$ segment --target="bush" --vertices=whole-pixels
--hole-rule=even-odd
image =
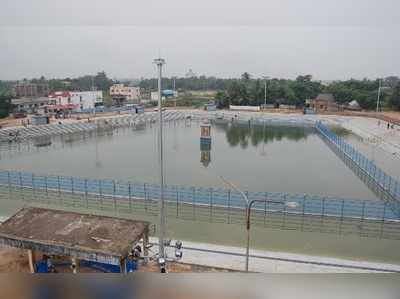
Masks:
[[[9,114],[11,107],[11,96],[7,95],[0,95],[0,118],[4,118],[9,116]]]

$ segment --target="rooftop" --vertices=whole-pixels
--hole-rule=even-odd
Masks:
[[[31,104],[40,103],[44,103],[49,101],[50,100],[46,97],[37,97],[35,98],[15,98],[11,100],[11,103],[14,105]]]
[[[101,216],[88,215],[84,214],[38,208],[24,208],[1,225],[0,226],[0,243],[14,247],[35,250],[51,255],[64,255],[89,260],[113,264],[118,264],[120,260],[128,255],[132,248],[148,231],[149,227],[149,223],[145,222]]]
[[[323,94],[319,94],[316,99],[316,100],[323,101],[334,102],[335,100],[334,96],[332,94],[324,93]]]

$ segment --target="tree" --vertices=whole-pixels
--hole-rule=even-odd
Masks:
[[[397,111],[400,111],[400,81],[395,87],[391,95],[388,100],[389,104],[389,106],[393,109]]]
[[[0,94],[0,118],[3,118],[8,117],[11,107],[11,95],[9,94]]]
[[[241,76],[242,80],[249,81],[251,79],[251,75],[247,72],[244,72]]]
[[[227,95],[224,91],[219,91],[215,96],[215,102],[217,106],[217,108],[221,109],[225,108],[229,108],[230,103],[229,99]]]

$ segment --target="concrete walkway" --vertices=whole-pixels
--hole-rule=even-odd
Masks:
[[[255,256],[250,258],[249,266],[249,270],[254,272],[269,273],[371,273],[391,271],[400,272],[400,265],[343,259],[330,257],[316,256],[311,256],[300,254],[255,250],[250,250],[250,255]],[[185,263],[225,268],[244,271],[245,267],[245,256],[237,256],[245,253],[245,248],[183,241],[183,257],[182,262]],[[174,256],[174,248],[167,248],[167,254],[170,258]],[[150,242],[157,243],[158,239],[151,237]],[[159,248],[155,246],[155,252]],[[173,246],[174,240],[171,244]]]

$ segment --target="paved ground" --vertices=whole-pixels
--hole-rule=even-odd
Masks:
[[[249,270],[254,272],[271,273],[361,273],[380,272],[378,271],[357,269],[351,268],[354,266],[360,267],[400,271],[400,265],[387,264],[364,261],[350,260],[319,256],[312,256],[281,252],[276,252],[256,250],[251,250],[250,254],[255,256],[268,257],[282,259],[299,260],[307,262],[326,263],[339,265],[342,267],[337,267],[321,265],[281,261],[269,259],[255,258],[250,258],[249,266]],[[181,261],[184,263],[202,265],[211,265],[215,267],[223,267],[240,271],[245,270],[245,256],[240,256],[229,255],[222,253],[217,253],[203,252],[189,248],[192,248],[241,254],[245,254],[245,248],[208,244],[198,243],[183,241],[183,258]],[[174,250],[170,247],[167,252],[169,256],[173,256]],[[156,238],[150,241],[157,242]]]
[[[0,273],[30,273],[29,268],[27,252],[24,250],[8,247],[0,246]],[[212,266],[170,262],[172,263],[168,263],[168,273],[202,273],[206,272],[208,273],[231,272],[234,270]],[[159,272],[159,267],[156,261],[152,261],[145,265],[141,265],[139,268],[139,272]],[[57,266],[56,269],[58,273],[70,273],[72,272],[69,266]],[[100,271],[90,268],[85,268],[81,267],[79,272],[84,273],[97,273]]]

